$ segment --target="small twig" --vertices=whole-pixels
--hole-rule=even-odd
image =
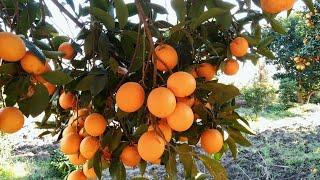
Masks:
[[[64,6],[60,4],[58,0],[52,0],[53,3],[57,6],[59,10],[68,16],[75,24],[81,28],[85,25],[79,21],[78,20],[78,19],[71,14]]]

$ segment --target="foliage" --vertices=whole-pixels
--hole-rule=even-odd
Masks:
[[[62,178],[69,174],[69,173],[75,169],[76,169],[75,166],[70,163],[67,157],[62,154],[59,150],[53,150],[53,151],[50,155],[49,162],[49,166],[52,171],[55,172],[55,177],[60,177]]]
[[[282,78],[284,79],[280,79],[279,94],[279,99],[284,105],[289,106],[293,103],[291,102],[297,102],[297,85],[296,81],[293,80],[288,78]]]
[[[264,83],[254,83],[251,87],[247,87],[242,90],[242,95],[243,97],[246,102],[247,107],[250,107],[256,115],[264,110],[265,110],[265,108],[275,101],[276,97],[276,92],[275,88],[268,84]]]
[[[45,58],[54,66],[53,71],[41,75],[45,80],[58,86],[55,92],[51,97],[41,83],[32,85],[31,75],[23,71],[19,63],[3,63],[0,68],[1,76],[1,88],[6,106],[18,105],[25,116],[36,116],[45,111],[44,119],[40,122],[36,122],[39,128],[48,129],[45,134],[61,134],[64,127],[71,115],[70,111],[63,110],[58,103],[59,96],[62,91],[69,91],[75,94],[78,101],[76,108],[88,108],[103,115],[112,123],[101,137],[101,149],[108,147],[112,155],[109,171],[114,179],[122,179],[126,177],[124,166],[119,159],[120,154],[124,146],[130,143],[135,145],[141,135],[146,129],[146,124],[157,124],[157,119],[147,109],[145,105],[136,112],[124,113],[116,108],[114,95],[120,85],[127,81],[140,82],[147,95],[154,87],[165,86],[169,73],[158,72],[156,68],[156,58],[152,58],[155,45],[166,43],[174,47],[177,51],[180,61],[174,72],[195,68],[201,63],[206,62],[210,63],[219,69],[225,59],[232,57],[229,48],[230,43],[236,36],[244,36],[250,43],[250,52],[247,56],[237,59],[242,61],[249,60],[255,61],[260,57],[264,56],[274,58],[268,46],[273,40],[269,37],[262,37],[259,21],[265,19],[271,24],[275,31],[283,34],[286,30],[275,18],[276,16],[251,9],[251,3],[259,4],[257,0],[237,0],[239,9],[236,13],[230,14],[235,5],[222,0],[213,1],[209,0],[194,1],[188,0],[182,0],[170,1],[179,21],[175,24],[156,19],[159,14],[167,14],[167,10],[163,7],[148,1],[137,0],[133,3],[125,4],[123,0],[91,0],[81,4],[71,0],[65,1],[72,10],[68,11],[58,0],[51,1],[81,29],[76,39],[70,39],[60,35],[54,25],[50,24],[48,20],[51,15],[50,10],[44,1],[26,0],[13,1],[9,0],[4,0],[0,2],[1,30],[10,31],[23,35],[27,48],[44,62]],[[235,98],[241,94],[235,86],[220,84],[215,80],[204,82],[204,78],[197,78],[197,88],[194,94],[199,103],[191,109],[200,116],[201,122],[194,122],[191,128],[183,132],[174,132],[174,137],[167,147],[161,161],[166,167],[169,179],[175,179],[176,169],[175,163],[177,154],[188,154],[188,160],[180,160],[191,164],[185,164],[186,179],[194,178],[198,171],[192,160],[200,159],[215,179],[226,179],[227,175],[220,162],[205,155],[199,155],[193,151],[198,142],[201,134],[206,128],[214,128],[228,132],[229,136],[222,150],[216,155],[221,157],[229,149],[235,159],[237,155],[237,145],[246,146],[251,145],[243,134],[255,134],[249,127],[247,121],[236,113]],[[78,55],[72,61],[62,60],[63,53],[56,51],[63,41],[71,42]],[[101,153],[99,150],[90,161],[97,175],[101,178]],[[186,136],[189,140],[185,152],[181,152],[178,140],[179,136]],[[129,22],[127,18],[138,14],[140,23]],[[26,96],[30,85],[34,86],[35,91],[31,97]],[[251,33],[244,33],[244,25],[251,25]],[[245,17],[238,19],[232,18],[244,13],[248,13]],[[54,115],[55,119],[53,123],[48,121],[49,115]],[[126,69],[127,73],[119,73],[119,69]]]
[[[283,81],[290,81],[296,83],[296,90],[297,98],[291,97],[285,101],[289,100],[293,102],[308,102],[309,95],[320,90],[320,58],[320,51],[316,50],[320,47],[319,35],[320,23],[320,16],[319,12],[320,8],[320,2],[315,3],[316,14],[306,10],[299,12],[292,13],[289,18],[281,20],[289,32],[285,35],[281,35],[268,30],[267,34],[276,38],[270,46],[270,48],[276,55],[276,60],[269,60],[269,63],[276,64],[278,71],[274,78]]]

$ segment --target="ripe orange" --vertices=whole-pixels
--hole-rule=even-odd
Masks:
[[[56,89],[56,86],[50,83],[50,82],[46,82],[42,84],[47,88],[45,89],[47,89],[50,96],[53,95]]]
[[[22,58],[20,62],[22,69],[26,72],[32,74],[37,75],[44,74],[42,73],[46,72],[46,67],[45,63],[42,63],[40,59],[36,56],[30,52],[27,52],[23,58]]]
[[[223,72],[227,75],[234,75],[238,72],[239,68],[239,64],[237,60],[232,59],[228,59],[225,63],[223,70]]]
[[[161,71],[168,71],[167,66],[169,69],[173,69],[177,64],[178,62],[178,56],[176,51],[172,46],[165,44],[161,44],[163,45],[158,45],[155,49],[154,53],[158,56],[157,57],[161,59],[161,61],[159,60],[157,60],[157,69]],[[154,54],[153,57],[154,58],[156,58]],[[166,65],[166,66],[163,64],[164,62]]]
[[[161,158],[159,158],[153,161],[151,161],[149,162],[156,165],[160,165],[161,163]]]
[[[107,121],[102,115],[97,113],[94,113],[90,115],[85,119],[84,127],[87,133],[92,136],[99,136],[103,134],[107,126]]]
[[[61,53],[65,53],[64,54],[63,58],[66,59],[71,60],[75,57],[76,53],[73,47],[72,48],[72,44],[67,42],[62,43],[59,47],[58,50],[58,51],[63,52]]]
[[[172,137],[172,130],[168,124],[167,123],[167,122],[160,121],[158,125],[157,125],[160,130],[162,133],[164,137],[167,142],[171,142],[170,141]],[[148,131],[154,130],[154,129],[151,124],[148,128]],[[159,136],[161,137],[160,133]]]
[[[68,122],[69,127],[70,126],[77,127],[82,127],[80,128],[84,127],[84,124],[86,116],[80,116],[76,117],[76,115],[72,115]]]
[[[168,89],[163,87],[159,87],[152,90],[149,95],[147,101],[147,106],[150,112],[157,117],[162,118],[164,118],[171,114],[174,110],[176,105],[176,99],[173,93]]]
[[[78,153],[76,154],[68,155],[68,158],[71,164],[76,165],[74,166],[83,165],[86,161],[87,159],[83,157],[80,153]]]
[[[83,167],[83,171],[85,175],[88,179],[96,179],[97,177],[96,173],[95,172],[93,167],[92,166],[89,170],[88,163],[88,162],[84,164]]]
[[[234,39],[230,44],[230,48],[232,55],[236,56],[237,57],[242,57],[246,55],[249,48],[249,46],[248,42],[245,38],[241,37],[238,37]]]
[[[170,127],[174,130],[180,132],[188,130],[192,125],[194,120],[194,115],[192,109],[184,103],[178,102],[174,111],[174,112],[167,117],[167,122]]]
[[[98,150],[100,146],[99,140],[95,137],[87,136],[81,142],[80,147],[80,151],[81,155],[87,159],[91,159],[95,154]]]
[[[87,180],[87,179],[82,170],[75,170],[71,172],[68,176],[67,180]]]
[[[61,107],[61,108],[66,109],[73,108],[75,107],[77,102],[76,97],[73,93],[69,92],[64,92],[60,95],[59,99],[59,103]]]
[[[211,154],[212,153],[216,153],[220,151],[223,145],[223,137],[221,133],[218,130],[214,129],[206,129],[201,135],[201,146],[206,152]]]
[[[190,95],[195,91],[196,87],[196,81],[194,77],[190,74],[186,72],[180,71],[175,73],[174,73],[171,75],[169,77],[167,81],[167,87],[173,92],[176,97],[185,97]]]
[[[164,151],[165,147],[165,143],[163,139],[153,131],[147,131],[141,136],[138,142],[138,151],[142,159],[146,160],[147,161],[154,161],[160,158],[162,155]]]
[[[179,139],[180,142],[187,143],[188,141],[188,137],[184,136],[180,136]]]
[[[117,105],[122,111],[127,112],[133,112],[138,110],[139,109],[140,109],[144,102],[145,97],[145,93],[143,87],[139,84],[135,82],[128,82],[124,84],[118,89],[118,90],[116,94],[116,103]]]
[[[135,167],[140,163],[141,159],[140,154],[139,156],[138,150],[136,146],[129,146],[129,145],[125,147],[122,151],[121,156],[120,154],[120,159],[123,163],[124,165],[132,167]]]
[[[63,131],[62,136],[62,137],[66,137],[65,136],[71,133],[77,133],[77,128],[73,126],[68,125]]]
[[[216,67],[208,63],[202,63],[202,65],[201,63],[197,69],[197,75],[200,77],[204,77],[206,81],[208,81],[212,80],[215,76],[217,72],[217,71]]]
[[[74,154],[78,153],[81,141],[82,140],[81,136],[76,133],[71,133],[69,134],[68,134],[64,137],[61,139],[60,144],[60,149],[64,154],[71,155],[69,154]]]
[[[0,131],[4,132],[5,133],[14,133],[21,129],[23,127],[24,123],[24,116],[22,112],[17,108],[13,107],[5,107],[0,110]]]
[[[26,53],[26,47],[24,41],[18,36],[12,33],[6,32],[0,32],[0,58],[6,61],[11,62],[15,62],[20,60]]]
[[[175,98],[177,99],[177,103],[178,102],[184,103],[190,107],[191,107],[195,104],[195,100],[194,96],[191,96],[187,97],[179,97]]]
[[[276,0],[260,0],[260,4],[262,9],[266,12],[273,14],[279,13],[283,11],[292,9],[295,2],[295,0],[280,0],[282,1]]]

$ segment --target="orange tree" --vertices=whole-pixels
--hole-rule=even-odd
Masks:
[[[148,162],[165,166],[169,179],[177,179],[177,158],[183,164],[186,178],[195,178],[198,172],[195,160],[200,160],[215,179],[226,179],[227,175],[219,160],[228,149],[236,159],[238,145],[249,146],[250,143],[243,134],[254,134],[247,121],[237,114],[235,99],[241,93],[235,86],[218,83],[216,75],[219,70],[230,76],[236,74],[239,68],[239,61],[256,60],[262,56],[270,56],[271,52],[267,48],[271,38],[262,39],[259,21],[265,18],[277,32],[283,33],[286,31],[275,18],[277,13],[291,9],[295,1],[291,0],[280,1],[276,0],[238,0],[237,12],[230,14],[235,5],[222,0],[210,1],[173,0],[171,4],[177,16],[177,24],[157,19],[157,15],[169,13],[164,7],[150,2],[137,0],[133,3],[126,3],[122,0],[91,0],[81,4],[71,0],[62,1],[52,0],[55,6],[81,29],[77,37],[72,39],[61,35],[48,20],[51,14],[45,0],[0,0],[1,27],[0,37],[1,79],[1,96],[4,107],[0,112],[0,131],[13,134],[23,126],[25,116],[37,116],[44,112],[43,120],[36,123],[39,128],[46,129],[40,136],[59,134],[60,149],[78,169],[69,174],[68,179],[101,178],[102,170],[108,168],[113,179],[126,179],[125,167],[139,167],[143,176]],[[140,23],[131,23],[127,18],[136,15]],[[198,153],[195,148],[199,141],[205,153]],[[309,8],[313,9],[312,0],[304,0]],[[238,18],[238,14],[246,14],[242,18]],[[70,6],[67,10],[61,3]],[[262,11],[251,6],[261,7]],[[251,28],[243,28],[251,24]]]

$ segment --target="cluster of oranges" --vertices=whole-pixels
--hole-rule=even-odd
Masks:
[[[307,27],[314,28],[315,26],[315,24],[313,20],[312,21],[312,16],[314,16],[313,12],[310,12],[305,15],[306,19],[305,22],[307,26]]]
[[[301,57],[296,57],[293,59],[296,65],[296,69],[299,70],[303,71],[308,65],[309,67],[311,63],[306,59]]]
[[[60,142],[60,149],[68,158],[70,162],[74,165],[78,166],[82,165],[82,170],[77,170],[69,174],[68,179],[69,180],[81,179],[81,177],[90,179],[94,179],[97,177],[93,167],[89,167],[89,160],[93,158],[96,152],[100,150],[104,152],[101,158],[101,162],[106,162],[110,160],[110,154],[108,149],[102,149],[100,143],[99,138],[105,131],[109,122],[99,113],[90,113],[90,109],[80,109],[73,112],[73,116],[69,119],[68,124],[64,130],[62,134],[62,138]]]
[[[296,0],[260,0],[260,3],[262,10],[271,14],[275,14],[292,9]]]
[[[11,63],[16,62],[20,62],[21,68],[27,73],[31,75],[31,79],[30,79],[32,83],[29,87],[26,96],[30,97],[35,93],[34,85],[40,83],[44,85],[48,91],[49,95],[51,95],[56,91],[56,86],[45,80],[41,75],[46,72],[51,71],[51,67],[50,67],[48,62],[43,63],[39,58],[30,51],[28,51],[24,42],[20,37],[12,33],[6,32],[0,32],[0,57],[3,61]],[[16,108],[12,107],[2,108],[0,115],[1,114],[0,122],[1,130],[7,133],[12,133],[17,131],[23,127],[24,122],[24,118],[20,110]],[[64,58],[73,58],[75,53],[70,43],[62,43],[59,47],[59,51],[64,52]]]

